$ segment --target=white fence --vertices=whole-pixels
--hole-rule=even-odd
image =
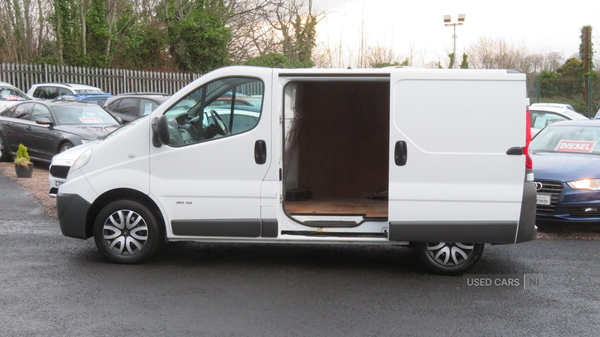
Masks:
[[[156,92],[172,94],[200,76],[202,74],[184,73],[175,73],[144,71],[137,71],[121,69],[87,68],[81,67],[27,64],[11,64],[1,63],[0,68],[0,81],[7,82],[26,92],[33,84],[46,82],[59,83],[73,83],[90,85],[101,88],[106,92],[114,94],[133,92]]]

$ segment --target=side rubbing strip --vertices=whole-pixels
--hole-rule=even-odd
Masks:
[[[515,238],[517,231],[517,222],[508,221],[502,222],[399,222],[390,222],[390,232],[389,241],[396,241],[433,242],[458,242],[481,243],[494,243],[498,244],[507,243],[515,243]]]
[[[262,232],[261,237],[267,237],[271,238],[274,237],[278,237],[278,224],[277,219],[265,219],[267,220],[262,220]]]
[[[233,220],[174,220],[171,222],[174,235],[189,236],[204,236],[227,237],[261,237],[261,220],[257,219],[237,219]]]

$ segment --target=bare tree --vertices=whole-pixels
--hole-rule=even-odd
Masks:
[[[40,49],[47,31],[39,17],[41,13],[50,7],[41,0],[0,0],[0,29],[4,33],[0,39],[0,60],[7,62],[22,62],[27,60],[36,55]]]
[[[367,46],[365,55],[364,56],[368,65],[371,67],[375,68],[402,63],[400,57],[395,53],[393,49],[389,47],[385,47],[378,45],[372,46]]]
[[[500,37],[492,38],[482,36],[473,44],[468,47],[469,62],[472,68],[507,69],[511,69],[530,74],[545,71],[554,71],[564,63],[564,57],[559,52],[537,53],[530,53],[528,49],[523,43],[517,44],[510,44]]]
[[[227,4],[231,14],[228,18],[228,26],[232,28],[234,37],[231,46],[231,54],[234,62],[239,62],[265,53],[274,52],[280,53],[293,60],[306,58],[311,56],[301,54],[311,50],[314,46],[316,24],[324,17],[325,13],[315,12],[312,6],[312,0],[305,1],[301,0],[230,0]]]

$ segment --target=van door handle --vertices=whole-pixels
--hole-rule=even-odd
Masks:
[[[403,166],[406,164],[407,160],[407,146],[405,141],[397,141],[395,145],[395,151],[394,155],[395,163],[398,166]]]
[[[266,143],[264,140],[257,140],[255,143],[254,151],[254,155],[255,161],[257,164],[261,165],[266,163],[267,156],[267,152]]]
[[[524,149],[521,147],[513,147],[509,149],[508,149],[506,153],[508,155],[523,155],[524,153]]]

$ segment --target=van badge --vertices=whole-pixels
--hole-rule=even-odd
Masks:
[[[536,190],[536,191],[540,191],[543,187],[543,184],[540,182],[534,182]]]

